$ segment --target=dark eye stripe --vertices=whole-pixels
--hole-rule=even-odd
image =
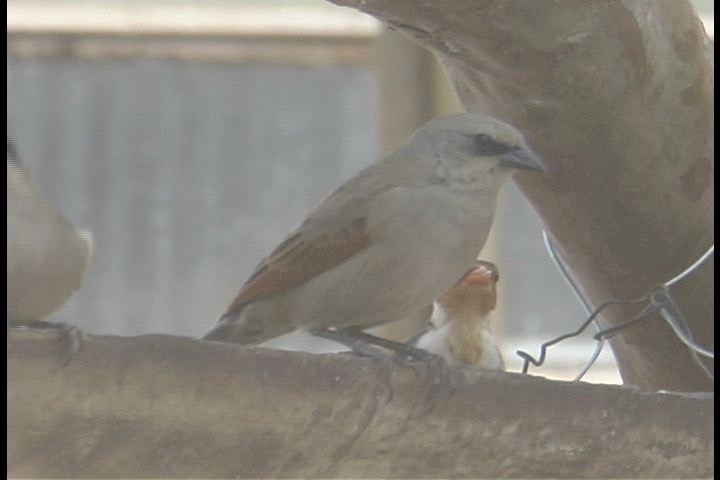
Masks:
[[[477,156],[494,156],[504,154],[516,149],[518,148],[498,141],[485,134],[480,134],[476,135],[472,135],[472,153]]]

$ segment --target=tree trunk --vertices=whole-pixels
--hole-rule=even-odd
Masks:
[[[331,0],[370,13],[434,52],[439,58],[467,111],[489,113],[518,127],[551,168],[547,175],[517,174],[516,181],[541,218],[593,305],[612,299],[632,298],[644,294],[650,287],[665,282],[691,264],[714,243],[714,211],[713,78],[712,47],[695,12],[686,0],[529,1],[525,0],[436,0],[427,3],[410,0]],[[648,390],[713,390],[713,384],[692,361],[690,353],[658,315],[617,335],[611,342],[624,381]],[[713,258],[670,291],[683,311],[697,342],[714,349],[713,296]],[[636,307],[612,307],[601,319],[608,326],[620,324],[638,311]]]

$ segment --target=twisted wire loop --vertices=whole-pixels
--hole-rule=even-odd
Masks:
[[[631,326],[645,319],[658,311],[662,308],[661,305],[657,305],[650,303],[644,307],[641,311],[630,319],[620,324],[597,332],[592,338],[597,341],[609,339]]]
[[[536,359],[526,352],[521,350],[516,351],[517,355],[524,359],[522,373],[527,373],[528,368],[530,363],[536,366],[541,366],[545,361],[547,354],[547,349],[551,346],[567,339],[576,337],[582,334],[586,329],[597,317],[604,309],[612,305],[636,304],[648,299],[645,296],[634,299],[624,300],[613,300],[605,302],[592,311],[589,317],[582,323],[578,329],[573,332],[564,334],[550,340],[541,344],[539,357]]]
[[[581,335],[592,322],[595,326],[597,331],[593,338],[597,343],[592,356],[572,381],[580,381],[598,358],[606,340],[613,337],[627,328],[644,320],[659,312],[664,320],[669,324],[675,334],[690,350],[692,358],[713,383],[714,375],[699,357],[714,359],[714,352],[699,345],[693,339],[692,334],[680,310],[669,291],[669,287],[684,279],[695,271],[709,258],[714,254],[714,245],[686,269],[666,282],[653,287],[645,294],[638,298],[621,300],[615,299],[603,303],[591,311],[590,303],[584,296],[556,251],[552,241],[546,231],[543,231],[543,239],[548,254],[589,315],[576,331],[556,337],[540,345],[540,353],[537,359],[525,351],[519,350],[515,354],[523,359],[522,373],[527,374],[530,364],[537,367],[542,366],[546,359],[548,348],[562,341]],[[624,305],[646,303],[641,311],[628,320],[618,325],[604,329],[600,329],[597,318],[603,310],[612,305]]]
[[[714,383],[714,374],[704,363],[700,358],[701,355],[714,361],[714,352],[702,347],[695,342],[691,331],[680,309],[666,288],[657,292],[655,296],[651,299],[655,302],[662,303],[662,307],[660,311],[663,318],[670,326],[680,341],[684,343],[690,350],[691,357],[698,367],[700,368],[710,381]]]
[[[584,296],[574,280],[571,276],[569,271],[564,264],[561,258],[557,253],[549,236],[544,229],[542,235],[546,250],[556,267],[561,273],[563,277],[581,303],[587,315],[591,315],[592,309],[589,302]],[[602,339],[596,342],[596,346],[591,356],[573,380],[574,381],[579,381],[595,363],[601,354],[606,342]],[[599,331],[601,328],[596,318],[593,322],[596,331]],[[523,368],[527,369],[527,364],[525,363]]]

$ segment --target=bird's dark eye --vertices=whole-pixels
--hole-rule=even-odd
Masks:
[[[517,148],[496,140],[486,134],[477,134],[471,136],[472,142],[472,153],[476,156],[495,156],[507,153]]]

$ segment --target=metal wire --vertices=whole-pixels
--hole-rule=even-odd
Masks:
[[[553,345],[567,339],[576,337],[583,333],[587,327],[591,324],[604,309],[612,305],[632,304],[646,301],[648,297],[644,296],[636,299],[624,300],[612,300],[604,303],[597,307],[576,331],[559,336],[540,345],[540,354],[537,360],[526,352],[520,350],[516,351],[517,355],[524,359],[522,373],[527,373],[528,368],[530,363],[536,366],[541,366],[545,360],[548,348]]]
[[[681,311],[667,290],[671,286],[683,279],[698,268],[703,263],[714,254],[714,245],[712,245],[696,262],[675,277],[665,283],[666,290],[664,293],[666,298],[665,307],[661,310],[661,314],[664,319],[671,327],[678,338],[690,349],[692,358],[695,363],[705,374],[714,384],[714,375],[698,356],[701,355],[714,360],[714,353],[696,344],[692,337],[692,333],[684,319]]]
[[[710,380],[714,382],[714,375],[702,361],[698,356],[700,354],[709,358],[714,359],[714,354],[708,350],[701,347],[694,343],[691,332],[679,308],[675,303],[666,286],[662,285],[652,289],[648,294],[650,302],[641,312],[630,320],[619,325],[603,330],[595,335],[594,339],[598,340],[610,338],[631,325],[645,319],[652,314],[659,311],[668,324],[672,327],[676,335],[684,344],[690,348],[693,360],[703,371]]]
[[[592,355],[578,373],[573,379],[574,382],[579,382],[589,370],[595,363],[599,357],[602,351],[605,344],[605,339],[600,339],[597,343]],[[594,323],[597,325],[597,322]]]
[[[577,297],[582,305],[587,315],[591,315],[592,309],[589,301],[584,296],[579,288],[573,279],[561,258],[557,253],[555,249],[552,241],[546,231],[542,231],[543,240],[547,253],[553,261],[556,267],[561,273],[563,277]],[[603,350],[605,343],[603,338],[596,343],[595,351],[572,381],[580,381],[587,372],[597,360]],[[596,319],[593,323],[598,332],[601,328]]]
[[[714,254],[714,243],[700,258],[685,270],[670,280],[663,284],[668,288],[683,279],[691,273],[707,260],[710,256]]]
[[[589,316],[576,331],[555,338],[541,344],[539,357],[535,359],[526,352],[519,350],[515,353],[524,360],[522,369],[522,373],[527,373],[530,363],[536,366],[541,366],[545,361],[549,347],[564,340],[578,336],[587,328],[590,323],[594,323],[598,331],[593,337],[598,343],[591,357],[573,381],[579,381],[592,366],[600,355],[606,339],[610,338],[628,327],[645,319],[659,311],[664,320],[669,324],[678,338],[689,348],[694,361],[714,383],[714,375],[700,359],[698,354],[714,360],[714,352],[696,344],[692,338],[692,334],[679,308],[675,303],[669,291],[669,287],[684,279],[692,273],[709,258],[714,254],[714,244],[705,253],[686,269],[660,286],[654,287],[641,297],[628,300],[612,300],[604,303],[591,312],[590,302],[586,300],[581,291],[574,281],[557,252],[547,232],[543,230],[543,239],[547,252],[585,309]],[[641,311],[629,320],[621,324],[602,330],[597,323],[596,318],[606,307],[616,304],[630,304],[639,303],[644,301],[650,301]]]
[[[660,310],[660,306],[651,304],[642,309],[641,311],[629,320],[618,325],[597,332],[592,338],[596,340],[606,340],[616,335],[628,327],[641,321]]]
[[[651,296],[651,302],[662,305],[661,314],[677,336],[684,344],[694,352],[707,358],[714,359],[714,352],[697,345],[692,339],[692,335],[687,324],[684,319],[680,310],[667,289],[656,289],[655,295]]]
[[[660,313],[666,321],[671,327],[681,341],[690,348],[691,357],[698,367],[700,367],[707,377],[714,383],[714,375],[706,365],[702,361],[699,356],[701,354],[709,358],[714,359],[714,353],[697,345],[693,339],[692,333],[687,324],[683,316],[681,311],[670,294],[666,287],[659,293],[660,299],[657,294],[651,297],[651,301],[664,303]]]

